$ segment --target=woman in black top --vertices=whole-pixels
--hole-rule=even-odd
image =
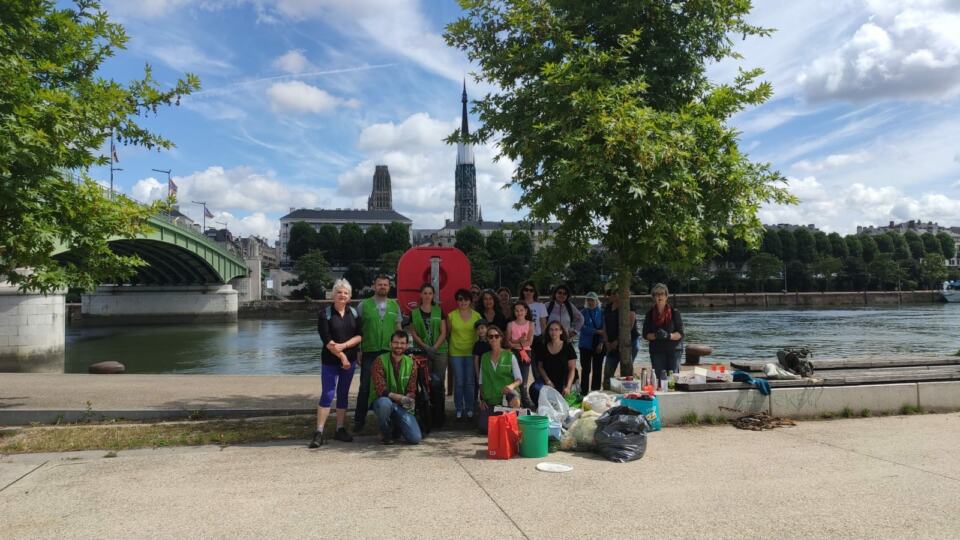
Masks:
[[[323,444],[323,429],[330,412],[330,407],[336,394],[337,410],[336,421],[337,427],[334,439],[346,442],[352,441],[352,437],[345,429],[349,389],[353,376],[362,337],[361,322],[356,310],[349,305],[352,289],[348,281],[341,279],[333,284],[333,304],[320,310],[318,320],[318,332],[324,344],[321,355],[322,391],[318,405],[316,430],[309,447],[316,448]]]
[[[544,386],[549,386],[557,390],[565,397],[569,395],[574,388],[574,384],[577,378],[577,371],[576,367],[577,359],[576,352],[572,345],[567,341],[567,333],[560,322],[555,320],[550,322],[545,331],[548,340],[540,346],[540,351],[538,355],[538,367],[543,383],[538,383],[531,387],[531,397],[535,404],[538,402],[540,389]]]
[[[659,283],[652,287],[651,292],[654,304],[644,317],[642,335],[649,343],[649,351],[652,365],[658,379],[662,380],[666,379],[666,371],[678,372],[682,350],[680,343],[684,335],[683,323],[680,312],[668,305],[668,290],[665,284]]]

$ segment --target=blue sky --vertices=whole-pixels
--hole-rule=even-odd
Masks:
[[[457,17],[460,10],[453,0],[106,0],[111,17],[124,24],[131,38],[128,47],[105,65],[103,75],[122,80],[134,79],[149,62],[159,80],[170,84],[186,70],[200,75],[204,90],[145,123],[176,142],[177,149],[159,153],[120,146],[119,188],[145,201],[166,193],[166,177],[150,169],[172,169],[185,213],[199,218],[200,209],[187,201],[206,200],[212,212],[235,232],[277,239],[278,219],[292,207],[365,207],[375,164],[388,164],[393,180],[395,209],[412,218],[417,228],[437,227],[452,216],[455,149],[441,142],[459,123],[461,80],[473,69],[463,54],[442,43],[443,26]],[[779,29],[772,38],[747,40],[739,45],[742,67],[763,67],[776,92],[772,101],[734,117],[743,145],[754,160],[769,161],[789,179],[789,187],[803,202],[793,207],[764,207],[760,214],[765,223],[813,223],[827,231],[853,232],[857,226],[915,219],[960,226],[960,6],[956,0],[805,0],[801,2],[756,1],[751,22]],[[478,194],[485,219],[516,219],[516,191],[502,189],[513,170],[509,161],[494,162],[495,147],[477,148]],[[735,62],[711,66],[711,78],[726,82],[737,72]],[[100,180],[109,177],[105,167],[91,172]]]

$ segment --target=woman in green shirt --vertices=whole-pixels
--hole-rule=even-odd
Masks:
[[[420,289],[420,302],[418,306],[411,310],[410,326],[411,334],[417,346],[423,349],[429,360],[429,368],[431,375],[435,373],[439,375],[442,382],[446,380],[448,346],[447,341],[447,322],[444,318],[439,305],[435,302],[435,289],[430,283],[424,283]]]
[[[473,294],[467,289],[458,289],[455,294],[457,309],[447,314],[448,328],[450,333],[449,346],[450,367],[453,371],[454,379],[454,398],[456,417],[459,421],[465,416],[472,419],[474,414],[476,387],[476,372],[474,368],[472,353],[477,337],[474,327],[475,322],[480,319],[480,315],[472,309]]]
[[[502,405],[506,401],[507,405],[513,408],[520,407],[520,399],[517,389],[521,383],[521,372],[515,356],[510,350],[502,347],[503,336],[499,328],[491,325],[488,329],[485,337],[490,347],[490,351],[483,354],[477,362],[476,368],[479,373],[480,388],[479,417],[478,427],[482,433],[487,433],[488,419],[494,407]]]

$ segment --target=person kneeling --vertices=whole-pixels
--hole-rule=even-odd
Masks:
[[[486,339],[490,346],[490,351],[483,354],[479,359],[477,368],[479,372],[480,388],[480,413],[478,417],[480,431],[486,435],[488,428],[488,419],[494,407],[502,405],[505,400],[510,408],[517,408],[521,405],[517,389],[522,380],[521,372],[515,356],[512,351],[503,349],[502,344],[502,335],[496,326],[490,326],[486,334]]]
[[[410,444],[418,444],[422,438],[421,431],[413,413],[415,402],[417,374],[417,368],[412,358],[405,354],[408,343],[407,333],[398,330],[392,336],[390,343],[390,353],[379,356],[374,363],[372,373],[372,384],[369,396],[369,402],[378,419],[382,438],[382,443],[386,445],[393,444],[400,436]]]

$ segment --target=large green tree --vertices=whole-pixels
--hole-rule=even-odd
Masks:
[[[762,292],[765,291],[767,282],[772,279],[778,279],[781,271],[785,270],[784,266],[781,260],[772,254],[766,253],[760,253],[750,258],[747,262],[749,269],[748,274],[751,280],[755,285],[756,289]]]
[[[956,245],[952,237],[948,233],[941,231],[936,236],[941,246],[941,254],[947,259],[953,259],[956,255]]]
[[[528,208],[536,221],[560,220],[552,238],[562,252],[584,255],[591,241],[598,241],[614,256],[622,305],[627,305],[634,271],[652,260],[677,268],[701,263],[705,254],[724,248],[726,230],[754,247],[763,231],[756,210],[767,201],[783,203],[793,200],[778,184],[783,178],[765,165],[752,163],[738,148],[738,132],[726,122],[737,112],[767,100],[773,91],[768,83],[755,84],[761,71],[743,71],[729,84],[715,84],[707,79],[706,65],[734,55],[734,36],[768,35],[770,31],[746,23],[750,1],[675,2],[645,1],[584,2],[577,0],[459,0],[466,14],[447,27],[446,42],[463,50],[479,67],[478,78],[495,89],[474,105],[483,123],[471,140],[486,141],[497,136],[500,155],[517,163],[512,184],[521,190],[518,208]],[[632,373],[630,342],[621,340],[622,374]],[[628,310],[621,310],[620,335],[629,334]],[[456,133],[449,141],[462,141],[464,134]]]
[[[385,243],[384,248],[385,252],[397,251],[404,252],[411,247],[410,240],[410,235],[408,226],[400,222],[389,222],[385,229]]]
[[[312,225],[306,222],[296,222],[291,225],[288,238],[287,247],[287,254],[290,260],[295,262],[301,257],[310,251],[318,247],[318,237],[317,232]]]
[[[316,247],[322,251],[328,262],[335,264],[339,262],[340,234],[336,227],[330,224],[324,224],[317,232]]]
[[[304,295],[313,298],[323,298],[327,287],[329,286],[332,280],[329,271],[329,265],[324,257],[323,252],[317,249],[314,249],[298,258],[294,266],[294,270],[297,275],[297,279],[286,283],[290,285],[303,285],[302,290]]]
[[[71,286],[88,289],[103,281],[113,281],[129,276],[144,261],[112,252],[106,240],[115,236],[131,238],[142,232],[147,217],[158,210],[106,192],[86,174],[91,166],[110,164],[110,157],[99,153],[112,132],[122,144],[154,149],[170,149],[174,143],[141,127],[142,118],[156,114],[162,106],[178,104],[181,97],[200,87],[198,79],[191,74],[171,85],[160,85],[146,65],[143,78],[125,84],[98,76],[101,65],[126,46],[128,38],[122,26],[111,22],[95,0],[76,0],[73,6],[59,8],[53,0],[4,1],[0,10],[0,276],[23,289],[46,292]],[[61,264],[51,255],[59,245],[71,250],[70,263]]]
[[[358,263],[364,259],[364,231],[355,223],[347,223],[342,226],[340,230],[340,255],[339,259],[342,264],[349,265],[352,263]],[[356,284],[351,281],[357,291]]]

